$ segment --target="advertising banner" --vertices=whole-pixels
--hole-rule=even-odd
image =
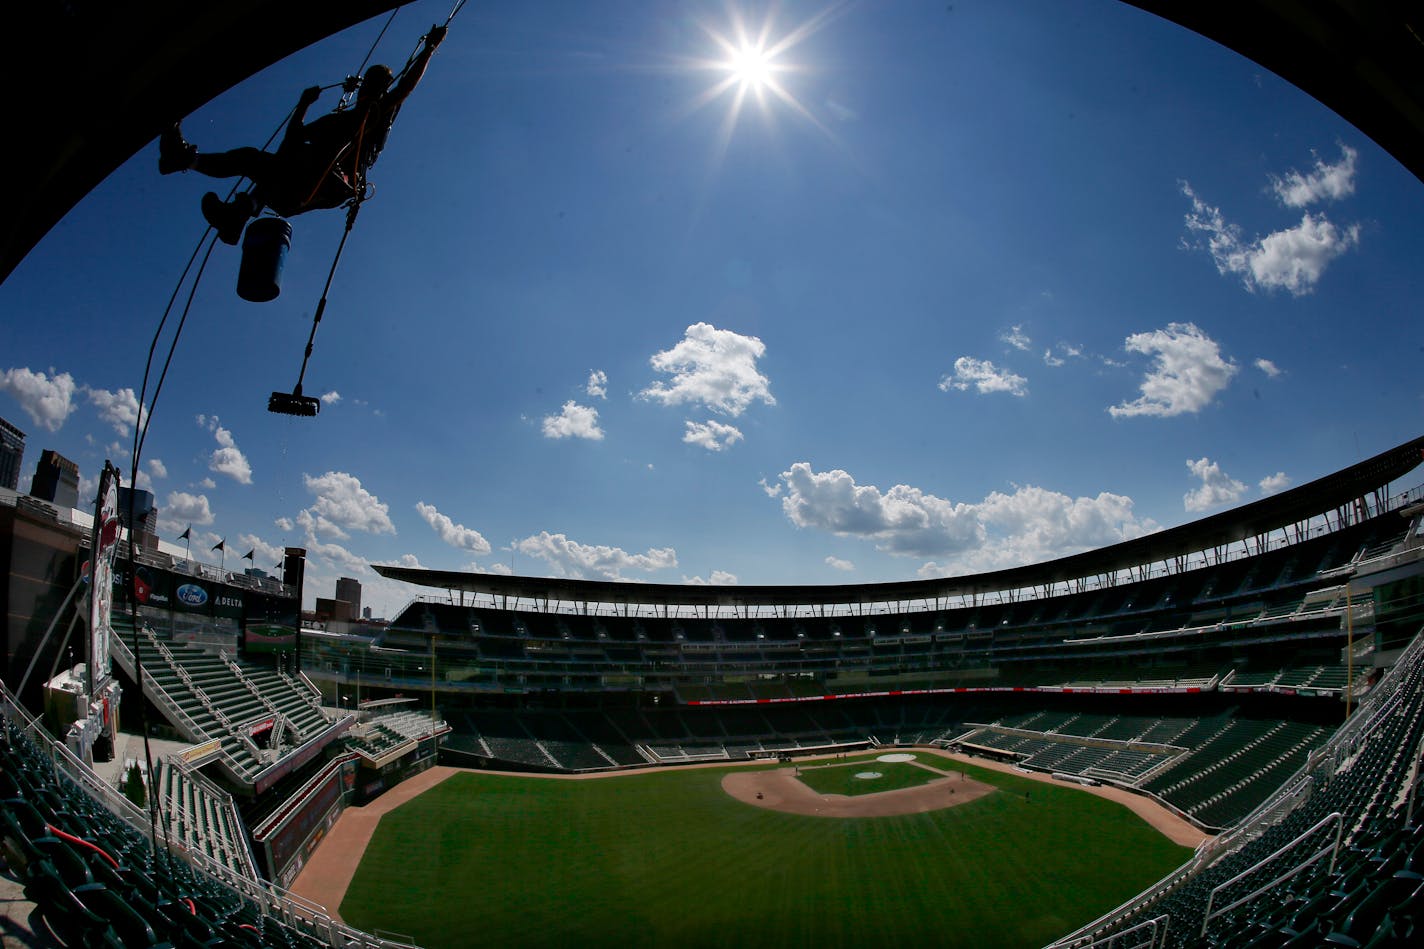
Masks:
[[[118,505],[119,473],[107,460],[100,479],[91,539],[89,635],[88,664],[88,694],[92,697],[99,693],[110,677],[109,645],[112,634],[111,618],[114,576],[113,561],[117,551],[120,532]]]
[[[195,578],[174,576],[173,580],[177,585],[173,592],[172,608],[178,612],[201,613],[207,615],[212,615],[212,599],[208,583]]]

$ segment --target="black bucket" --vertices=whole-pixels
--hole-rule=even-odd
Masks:
[[[273,300],[280,294],[282,274],[286,256],[291,244],[292,227],[285,219],[274,217],[263,217],[248,225],[244,239],[236,292],[242,299],[252,302],[265,302]]]

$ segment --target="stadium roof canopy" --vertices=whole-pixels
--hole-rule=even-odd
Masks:
[[[84,195],[165,129],[223,91],[299,49],[401,4],[395,0],[224,0],[212,4],[190,0],[147,0],[141,3],[65,3],[45,0],[10,4],[0,36],[0,53],[16,88],[8,104],[5,179],[9,184],[6,212],[0,222],[0,282]],[[1389,0],[1122,0],[1219,42],[1280,75],[1343,116],[1424,181],[1424,6]],[[479,29],[478,21],[466,17],[460,29]]]
[[[957,577],[884,583],[792,586],[756,585],[725,586],[536,578],[372,565],[381,576],[428,587],[501,597],[578,603],[665,604],[720,606],[840,604],[927,600],[1054,585],[1175,559],[1269,534],[1374,496],[1373,510],[1380,510],[1389,493],[1389,485],[1424,462],[1424,440],[1422,436],[1352,466],[1290,490],[1180,526],[1114,545],[1038,564]]]

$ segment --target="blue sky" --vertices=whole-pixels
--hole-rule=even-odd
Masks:
[[[1424,186],[1352,126],[1264,69],[1176,26],[1110,0],[1048,0],[1007,4],[472,3],[462,12],[394,128],[333,286],[305,387],[328,402],[316,420],[267,414],[266,394],[291,387],[343,221],[340,211],[298,216],[281,299],[250,305],[233,294],[239,252],[219,245],[203,281],[150,429],[142,463],[170,540],[184,529],[271,568],[284,544],[310,548],[308,600],[345,575],[360,577],[377,612],[392,614],[416,591],[376,579],[368,563],[665,582],[844,583],[961,573],[1060,556],[1177,524],[1312,479],[1419,434]],[[75,459],[91,481],[107,456],[125,468],[148,338],[203,226],[197,201],[217,184],[194,173],[159,177],[154,142],[68,214],[0,288],[0,413],[28,432],[27,471],[47,446]],[[263,142],[308,84],[334,82],[358,67],[382,20],[331,37],[233,89],[183,121],[185,134],[206,151]],[[397,16],[376,57],[398,67],[450,4],[412,3]]]

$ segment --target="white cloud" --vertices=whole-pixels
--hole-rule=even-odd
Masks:
[[[309,533],[305,543],[309,558],[318,558],[348,574],[370,574],[369,560],[354,553],[342,545],[320,541],[315,535]]]
[[[475,573],[505,576],[513,576],[512,568],[508,565],[503,563],[494,563],[487,566],[475,562],[471,562],[465,567],[469,571]]]
[[[514,548],[518,553],[545,560],[559,577],[622,580],[622,570],[650,572],[676,567],[677,560],[674,548],[651,548],[644,554],[631,554],[617,547],[584,545],[571,540],[561,533],[552,534],[545,531],[516,542]]]
[[[396,533],[388,513],[388,506],[364,488],[358,478],[346,472],[329,471],[318,477],[303,474],[304,485],[318,498],[311,507],[299,513],[297,523],[308,530],[331,535],[344,540],[348,531],[362,531],[373,534]]]
[[[1138,388],[1142,394],[1138,399],[1110,407],[1108,411],[1115,417],[1148,416],[1168,417],[1202,411],[1228,384],[1239,368],[1233,362],[1222,356],[1219,345],[1192,323],[1171,323],[1164,329],[1128,336],[1124,347],[1130,352],[1156,356],[1153,365]]]
[[[941,390],[948,391],[952,388],[963,392],[972,386],[981,394],[1005,392],[1018,397],[1027,396],[1027,379],[1008,370],[998,368],[991,361],[962,356],[955,360],[953,374],[944,377],[938,385]]]
[[[558,439],[571,437],[592,440],[602,440],[605,434],[598,425],[598,412],[594,408],[580,405],[570,400],[564,403],[560,414],[547,416],[543,419],[542,428],[543,435],[547,438]]]
[[[1017,349],[1022,351],[1026,351],[1031,347],[1032,341],[1022,330],[1021,325],[1014,325],[1007,331],[1000,335],[1000,340]]]
[[[1083,347],[1061,342],[1055,346],[1045,349],[1043,358],[1046,365],[1053,367],[1063,366],[1068,359],[1080,359],[1085,357]]]
[[[779,497],[782,492],[783,486],[780,482],[774,483],[769,483],[765,477],[758,480],[759,485],[767,496],[773,498]]]
[[[586,386],[586,393],[589,397],[606,398],[607,380],[607,376],[605,372],[601,370],[593,370],[590,373]]]
[[[79,478],[78,493],[78,506],[82,509],[88,510],[94,506],[97,499],[99,477],[87,477],[81,470]]]
[[[1259,358],[1254,361],[1254,366],[1270,378],[1275,378],[1281,375],[1282,370],[1277,367],[1273,361],[1265,358]]]
[[[696,576],[682,578],[683,583],[689,585],[736,585],[739,581],[735,575],[725,571],[713,569],[708,579]]]
[[[1261,480],[1258,484],[1263,495],[1268,496],[1276,494],[1289,488],[1293,479],[1283,472],[1278,472]]]
[[[421,501],[415,506],[421,516],[435,531],[442,541],[454,548],[469,551],[478,555],[489,553],[492,547],[479,532],[454,523],[448,516],[441,513],[433,506]]]
[[[84,387],[89,400],[99,411],[100,419],[112,425],[118,435],[127,437],[135,424],[141,426],[147,418],[146,406],[141,412],[137,397],[133,389],[125,387],[115,392]]]
[[[1357,150],[1341,143],[1340,147],[1342,155],[1340,161],[1334,164],[1327,164],[1316,155],[1312,172],[1303,174],[1293,169],[1281,178],[1272,177],[1272,189],[1282,204],[1294,208],[1301,208],[1322,200],[1339,200],[1354,193]]]
[[[1201,512],[1237,502],[1245,492],[1246,486],[1223,472],[1217,463],[1203,457],[1197,460],[1187,460],[1186,464],[1193,477],[1201,479],[1202,485],[1184,495],[1184,508],[1190,512]]]
[[[1186,217],[1187,229],[1205,236],[1205,246],[1220,273],[1239,275],[1247,289],[1284,289],[1297,297],[1311,292],[1329,263],[1359,243],[1360,225],[1340,228],[1322,215],[1303,214],[1300,224],[1248,242],[1244,239],[1238,226],[1227,222],[1219,209],[1208,205],[1198,197],[1187,183],[1182,182],[1182,191],[1192,201],[1193,209]]]
[[[814,472],[808,462],[798,462],[779,476],[786,493],[781,500],[783,511],[794,525],[872,541],[878,549],[894,555],[952,557],[960,569],[986,569],[1030,563],[1139,536],[1157,529],[1155,522],[1134,515],[1130,498],[1105,492],[1094,498],[1075,498],[1032,486],[1017,487],[1012,495],[994,492],[978,503],[951,502],[902,483],[883,492],[874,485],[858,485],[846,471]]]
[[[0,374],[0,390],[11,395],[35,423],[50,432],[57,432],[74,409],[73,398],[77,388],[70,373],[58,373],[51,367],[48,375],[43,372],[35,372],[27,368],[13,368]]]
[[[216,473],[227,475],[242,484],[252,484],[252,469],[246,457],[236,444],[231,432],[227,429],[221,426],[217,416],[198,415],[198,424],[212,432],[219,447],[210,456],[209,469]]]
[[[341,395],[337,390],[332,390],[321,395],[320,400],[323,404],[330,406],[339,403],[342,399]]]
[[[165,478],[169,475],[164,462],[160,459],[155,457],[148,460],[147,463],[150,475],[155,478]]]
[[[689,420],[685,422],[686,428],[682,442],[701,446],[710,451],[722,451],[743,438],[742,432],[734,426],[712,420],[700,424]]]
[[[198,483],[198,487],[207,490],[212,490],[216,488],[216,483],[211,477],[205,477]]]
[[[827,556],[824,560],[825,564],[836,570],[846,572],[850,572],[855,570],[855,566],[853,562],[832,556]]]
[[[214,516],[210,507],[209,499],[204,495],[196,495],[180,491],[173,491],[168,494],[160,509],[159,527],[162,532],[170,534],[180,533],[190,524],[203,526],[213,524]]]
[[[688,403],[705,405],[710,410],[733,417],[740,416],[755,400],[775,406],[775,400],[769,391],[769,379],[757,369],[757,360],[765,354],[765,346],[759,338],[719,329],[700,321],[686,328],[684,339],[671,349],[654,354],[649,361],[654,370],[674,376],[670,382],[656,382],[642,391],[641,396],[670,405]]]

